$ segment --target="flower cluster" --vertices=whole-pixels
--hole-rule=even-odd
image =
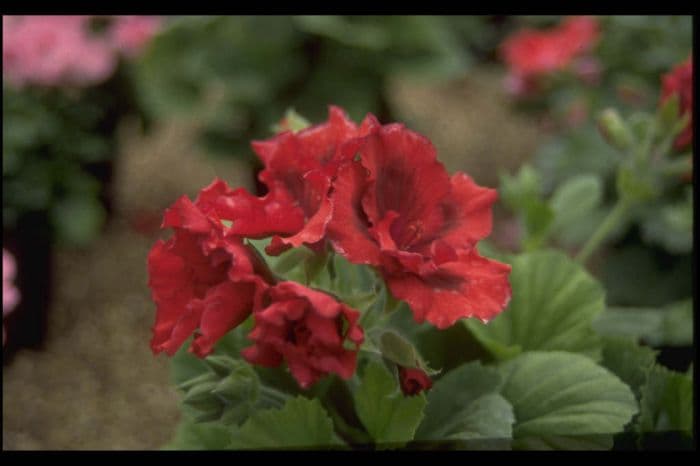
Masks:
[[[258,177],[269,191],[258,197],[241,188],[233,190],[219,179],[201,191],[194,203],[184,196],[165,212],[163,227],[175,230],[171,240],[157,242],[149,255],[150,286],[158,308],[151,346],[154,352],[174,353],[190,335],[195,334],[191,350],[200,357],[210,353],[217,339],[252,315],[255,323],[249,337],[255,343],[242,354],[251,363],[272,367],[286,362],[293,376],[305,389],[330,372],[347,379],[355,372],[357,353],[365,337],[358,322],[361,314],[329,294],[298,283],[278,280],[244,239],[272,237],[265,251],[272,256],[302,245],[320,253],[331,249],[353,263],[373,266],[384,279],[392,295],[408,304],[417,323],[426,321],[443,330],[462,318],[475,317],[487,322],[505,308],[510,298],[509,266],[480,256],[475,245],[490,233],[492,226],[492,206],[498,196],[495,190],[481,187],[463,172],[449,177],[429,140],[399,124],[381,125],[371,113],[358,126],[339,108],[331,106],[327,122],[296,132],[285,131],[266,141],[253,142],[253,148],[265,166]],[[402,390],[409,395],[430,387],[430,379],[412,368],[401,369]]]
[[[676,66],[668,73],[662,77],[662,84],[661,101],[662,103],[669,99],[672,95],[678,95],[679,99],[679,110],[681,115],[689,115],[689,119],[685,127],[674,143],[676,149],[682,149],[689,145],[692,141],[693,135],[692,112],[693,106],[693,70],[692,57],[689,57],[686,61]]]
[[[119,54],[134,56],[160,27],[160,19],[156,17],[122,16],[104,18],[89,16],[3,16],[3,73],[8,82],[16,86],[23,86],[28,84],[44,86],[73,86],[82,87],[100,83],[113,74],[118,62]],[[99,19],[108,21],[109,25],[104,32],[91,31],[91,23]]]
[[[16,273],[16,266],[14,258],[11,253],[3,249],[3,262],[2,266],[3,278],[3,318],[15,308],[20,299],[20,294],[14,284],[14,281]],[[6,333],[3,324],[3,345],[5,344],[6,338]]]
[[[506,86],[512,93],[520,95],[530,93],[538,87],[538,77],[554,72],[564,70],[572,64],[574,71],[585,81],[594,83],[600,71],[598,62],[585,55],[595,43],[599,35],[598,22],[592,17],[580,16],[567,18],[561,24],[547,30],[523,29],[508,37],[501,46],[501,53],[509,69],[509,74],[506,80]]]

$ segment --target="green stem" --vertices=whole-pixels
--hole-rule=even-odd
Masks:
[[[578,253],[575,259],[579,264],[584,264],[590,256],[600,245],[610,233],[619,223],[623,219],[629,208],[630,202],[620,199],[604,220]]]
[[[677,159],[667,163],[666,165],[662,167],[662,172],[665,176],[672,177],[677,177],[689,172],[692,170],[692,156],[684,156],[684,157]]]

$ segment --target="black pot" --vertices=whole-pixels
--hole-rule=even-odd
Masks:
[[[50,222],[46,212],[33,212],[25,214],[18,219],[15,230],[3,232],[3,247],[15,256],[17,274],[15,278],[15,285],[21,293],[20,302],[7,317],[4,324],[7,332],[7,341],[3,351],[3,363],[7,363],[16,350],[23,347],[41,350],[45,341],[48,309],[50,304],[52,276],[52,246]]]

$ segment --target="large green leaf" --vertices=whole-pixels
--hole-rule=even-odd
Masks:
[[[682,431],[691,436],[693,424],[693,381],[689,375],[672,371],[657,364],[650,371],[647,383],[641,388],[640,414],[638,427],[641,432],[648,432]]]
[[[502,394],[514,407],[516,422],[513,429],[513,447],[517,449],[567,449],[610,448],[612,444],[612,435],[621,431],[636,413],[638,409],[634,394],[620,379],[588,358],[577,354],[562,352],[530,352],[502,364],[501,368],[505,379]]]
[[[603,358],[601,364],[616,375],[631,388],[639,400],[641,387],[646,383],[649,372],[656,361],[657,352],[648,347],[639,345],[634,338],[624,337],[605,337],[603,340]]]
[[[554,214],[554,219],[551,226],[552,233],[563,236],[567,240],[573,236],[572,231],[580,230],[582,224],[586,225],[590,220],[590,215],[599,207],[603,193],[603,184],[600,177],[592,174],[583,174],[571,178],[557,188],[549,202]]]
[[[591,327],[592,320],[604,310],[604,293],[601,285],[579,265],[560,252],[550,251],[541,251],[518,256],[513,262],[513,270],[510,277],[513,297],[509,307],[489,323],[484,324],[474,319],[468,319],[463,321],[483,345],[498,359],[507,359],[527,350],[559,350],[575,352],[598,358],[600,354],[600,339]]]
[[[182,421],[178,426],[174,438],[162,448],[165,450],[221,450],[227,448],[231,438],[229,429],[225,425],[215,422],[199,423],[195,423],[187,421]]]
[[[362,378],[362,382],[354,395],[357,414],[370,435],[380,447],[399,447],[413,439],[416,429],[422,418],[426,400],[423,394],[408,397],[404,396],[399,388],[396,378],[380,363],[372,361],[365,368]]]
[[[662,308],[631,308],[615,307],[609,308],[595,320],[594,327],[599,334],[611,336],[625,336],[639,338],[653,346],[678,346],[691,345],[693,341],[693,317],[692,300],[688,299],[668,305]]]
[[[635,242],[627,246],[618,247],[607,255],[601,274],[601,280],[605,286],[608,305],[640,307],[660,307],[672,302],[682,300],[692,295],[693,285],[693,276],[692,272],[693,263],[691,255],[675,256],[672,262],[661,256],[655,250]]]
[[[425,412],[425,418],[421,424],[415,438],[421,441],[456,441],[457,448],[467,448],[471,449],[492,447],[509,448],[514,418],[513,410],[508,401],[498,394],[503,379],[497,369],[482,366],[480,362],[471,362],[454,369],[437,381],[427,395],[428,403]]]
[[[341,441],[335,435],[332,422],[318,399],[311,400],[301,397],[288,400],[281,409],[270,409],[259,411],[253,415],[238,429],[234,429],[231,436],[232,440],[228,447],[235,449],[311,449],[338,447],[342,445]]]

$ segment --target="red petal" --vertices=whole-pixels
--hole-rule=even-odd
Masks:
[[[398,124],[384,125],[381,130],[367,137],[367,143],[361,149],[361,162],[368,169],[370,178],[375,183],[368,188],[362,202],[363,209],[371,223],[376,224],[383,219],[388,211],[393,210],[399,214],[399,218],[392,226],[392,235],[399,248],[404,249],[425,236],[430,236],[438,228],[442,221],[440,212],[436,205],[449,193],[450,187],[449,178],[443,165],[436,160],[436,151],[428,139]]]
[[[243,283],[223,282],[215,287],[211,288],[203,300],[197,300],[193,305],[202,306],[201,317],[199,324],[201,334],[194,339],[192,346],[192,351],[199,356],[203,357],[211,352],[215,343],[230,330],[238,326],[249,316],[252,311],[256,285],[251,283]]]
[[[443,242],[455,248],[471,247],[478,241],[488,236],[492,229],[492,207],[497,199],[498,195],[496,190],[479,186],[466,174],[459,172],[451,177],[451,194],[441,204],[443,212],[444,223],[437,235]]]
[[[511,290],[508,278],[511,269],[509,265],[481,257],[474,251],[459,251],[459,261],[443,263],[435,273],[422,277],[412,274],[386,276],[387,283],[393,295],[407,302],[412,310],[416,321],[420,323],[426,320],[442,330],[449,327],[461,318],[476,317],[484,321],[490,320],[502,311],[508,303],[511,295]]]
[[[304,226],[304,215],[302,210],[294,205],[294,201],[284,189],[278,189],[272,188],[268,194],[263,197],[257,197],[249,193],[243,188],[237,189],[232,195],[221,198],[219,203],[223,217],[233,222],[229,230],[232,234],[255,238],[265,237],[277,233],[281,234],[290,233],[296,233]]]
[[[174,227],[175,228],[182,228],[194,233],[206,233],[210,231],[212,227],[210,220],[194,205],[187,196],[183,195],[169,208],[165,212],[162,228]]]
[[[371,237],[369,231],[370,226],[362,209],[361,199],[367,185],[367,172],[358,162],[352,162],[344,165],[339,169],[331,199],[333,206],[333,215],[328,226],[328,236],[336,251],[354,263],[362,263],[376,265],[380,264],[379,246]]]
[[[276,237],[266,250],[270,254],[275,255],[280,253],[290,247],[297,247],[303,244],[312,244],[316,243],[325,237],[327,226],[331,219],[333,207],[328,192],[330,190],[331,182],[330,178],[321,172],[317,171],[310,171],[304,176],[305,184],[304,190],[305,198],[304,205],[310,206],[309,210],[314,212],[304,225],[297,233],[289,237]]]
[[[152,329],[153,333],[151,347],[154,354],[166,350],[169,354],[173,354],[195,328],[180,341],[170,342],[174,328],[184,313],[186,304],[194,297],[194,291],[189,279],[189,274],[182,259],[168,250],[168,245],[172,245],[172,239],[167,244],[160,240],[155,243],[148,256],[149,285],[152,291],[152,296],[157,307],[155,324]]]

